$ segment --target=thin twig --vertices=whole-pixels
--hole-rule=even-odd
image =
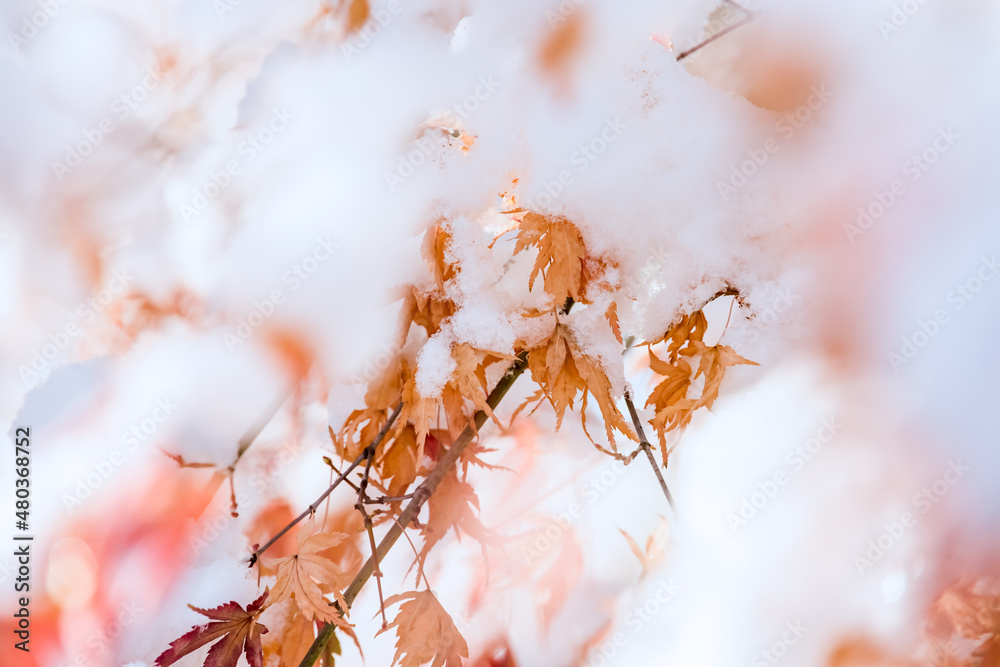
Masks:
[[[427,589],[430,590],[430,584],[426,574],[423,569],[422,562],[416,549],[415,545],[409,535],[403,530],[402,534],[408,541],[415,556],[415,563],[417,567],[417,572],[416,585],[419,586],[420,578],[423,578]],[[398,519],[386,512],[393,520],[398,526],[399,524]],[[372,515],[376,515],[384,510],[378,510]]]
[[[332,460],[327,457],[324,457],[324,461],[331,469],[333,473],[340,475],[341,471],[333,464]],[[349,485],[356,493],[360,491],[360,487],[349,479],[345,478],[343,482]]]
[[[369,540],[374,562],[373,575],[376,579],[382,620],[382,630],[386,629],[388,624],[386,619],[384,597],[382,587],[382,573],[379,566],[377,547],[373,532],[372,519],[365,509],[366,501],[370,500],[367,495],[367,487],[369,482],[372,465],[375,453],[375,446],[370,446],[365,449],[366,464],[358,490],[358,500],[355,507],[362,515]]]
[[[453,444],[444,454],[432,472],[423,481],[413,493],[413,497],[379,544],[376,550],[377,557],[383,560],[404,531],[419,514],[424,504],[431,496],[449,471],[454,467],[460,456],[488,419],[487,414],[481,410],[475,413],[472,424],[466,427]],[[527,364],[527,352],[521,352],[487,398],[487,403],[492,411],[504,397],[514,382],[523,372]],[[320,630],[309,650],[300,663],[299,667],[313,667],[333,633],[336,626],[327,622]],[[348,609],[372,575],[375,567],[374,555],[362,567],[343,595]],[[341,613],[346,613],[347,609],[341,609]]]
[[[385,612],[385,607],[384,596],[382,588],[382,581],[383,574],[380,570],[378,560],[377,545],[374,537],[372,519],[365,509],[363,500],[359,500],[355,507],[362,514],[366,531],[368,535],[374,561],[374,565],[372,574],[375,577],[378,591],[383,630],[387,628],[387,620]]]
[[[402,403],[398,403],[393,412],[374,440],[330,486],[303,512],[283,528],[264,545],[255,550],[250,559],[249,566],[253,566],[262,554],[289,530],[307,517],[313,514],[326,497],[358,466],[364,461],[369,448],[374,451],[382,441],[402,409]]]
[[[642,425],[631,397],[630,391],[625,391],[625,398],[630,414],[634,426],[640,439],[640,447],[646,454],[658,481],[672,510],[675,510],[673,499],[656,461],[651,451],[652,447],[646,437]]]
[[[262,431],[273,418],[289,396],[290,392],[283,390],[257,422],[251,425],[239,441],[236,458],[230,468],[233,469],[240,459],[253,443]]]
[[[755,13],[740,7],[745,13],[744,17],[732,25],[728,26],[708,37],[701,42],[681,53],[676,58],[677,61],[681,61],[696,52],[736,29],[753,21],[758,15]]]
[[[365,498],[365,504],[387,504],[399,501],[408,500],[412,498],[414,494],[409,494],[401,496],[395,496],[391,497],[387,496],[382,496],[378,498]]]

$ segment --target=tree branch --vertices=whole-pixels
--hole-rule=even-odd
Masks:
[[[645,452],[666,498],[672,510],[676,511],[672,496],[652,453],[652,448],[645,435],[644,430],[631,397],[629,389],[625,391],[625,398],[632,421],[640,440],[639,448]]]
[[[283,390],[275,399],[256,423],[252,424],[238,442],[238,450],[234,461],[230,467],[232,471],[244,454],[254,442],[261,432],[274,417],[278,411],[290,395],[290,392]]]
[[[480,410],[475,413],[472,424],[466,427],[453,444],[445,453],[429,476],[425,478],[414,492],[411,500],[379,544],[374,555],[366,561],[352,582],[344,592],[343,596],[348,609],[371,577],[377,562],[381,562],[412,521],[418,516],[424,504],[432,495],[446,475],[455,465],[464,450],[468,446],[487,420],[487,414]],[[491,409],[495,409],[515,381],[525,370],[527,363],[527,353],[522,351],[486,399]],[[322,627],[299,667],[313,667],[333,633],[336,626],[328,623]]]
[[[249,564],[250,568],[256,563],[260,556],[289,530],[301,521],[315,512],[318,507],[335,488],[358,466],[369,457],[369,452],[373,454],[388,432],[403,407],[401,401],[395,408],[393,412],[374,440],[352,463],[309,507],[282,529],[265,544],[254,551],[250,558]]]
[[[718,32],[708,37],[701,42],[681,53],[676,58],[677,62],[686,58],[722,37],[738,28],[751,22],[758,16],[756,12],[753,12],[735,3],[729,3],[743,11],[745,15],[735,23],[722,29]]]

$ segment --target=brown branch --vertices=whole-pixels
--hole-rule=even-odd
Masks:
[[[338,475],[342,474],[340,470],[333,464],[332,460],[328,457],[323,457],[324,462],[331,468],[332,472]],[[353,489],[356,493],[360,491],[360,487],[355,484],[349,479],[345,477],[344,482]],[[332,482],[332,476],[331,478],[331,484]]]
[[[388,504],[395,502],[412,499],[413,494],[406,494],[406,495],[390,497],[391,496],[383,496],[375,498],[366,497],[365,502],[367,504]]]
[[[291,393],[287,391],[282,391],[257,422],[251,425],[238,442],[238,449],[236,457],[233,463],[230,467],[230,471],[234,469],[236,465],[244,454],[254,442],[261,432],[274,417]]]
[[[307,509],[283,528],[264,545],[255,550],[249,561],[250,568],[254,565],[262,554],[289,530],[307,517],[313,514],[326,497],[358,466],[367,458],[369,451],[374,452],[386,435],[402,409],[402,403],[398,403],[393,412],[374,440],[352,463]]]
[[[755,12],[747,9],[735,2],[729,2],[732,6],[736,7],[745,14],[743,17],[735,23],[706,38],[701,42],[681,53],[676,58],[677,62],[686,58],[736,29],[753,21],[759,15]]]
[[[365,467],[359,487],[357,491],[358,499],[355,508],[361,513],[369,539],[372,556],[374,560],[373,575],[376,579],[382,620],[382,630],[386,629],[388,624],[385,613],[385,606],[382,585],[383,574],[380,570],[376,543],[373,530],[372,518],[365,509],[366,502],[370,500],[367,494],[367,489],[370,477],[372,463],[375,457],[375,446],[370,446],[365,449],[366,462]]]
[[[673,499],[665,481],[652,453],[652,448],[648,440],[645,435],[644,430],[631,397],[630,391],[625,391],[625,398],[633,424],[636,430],[640,440],[639,448],[645,452],[652,468],[668,502],[672,510],[675,510]]]
[[[373,573],[379,560],[383,560],[404,531],[419,514],[424,504],[432,495],[446,475],[455,465],[461,455],[488,419],[486,413],[480,410],[475,413],[472,424],[466,427],[453,444],[445,453],[433,470],[416,489],[411,500],[378,545],[376,552],[362,567],[343,595],[348,609]],[[527,353],[521,352],[487,398],[487,404],[494,410],[515,381],[525,369],[527,364]],[[300,663],[299,667],[313,667],[333,633],[336,626],[328,623],[322,627],[309,650]]]

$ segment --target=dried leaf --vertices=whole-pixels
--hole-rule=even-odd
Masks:
[[[611,305],[608,308],[605,313],[605,316],[609,324],[616,339],[620,344],[624,344],[620,329],[619,320],[617,310],[617,302],[612,301]]]
[[[458,270],[455,264],[449,261],[446,257],[451,240],[451,235],[440,222],[432,225],[427,229],[421,251],[433,272],[437,289],[443,290],[446,282],[452,279]]]
[[[665,519],[661,517],[661,521],[654,532],[648,537],[644,550],[633,537],[623,530],[619,530],[625,538],[630,548],[641,564],[645,573],[657,565],[664,558],[668,524]]]
[[[428,520],[424,527],[425,541],[420,553],[421,560],[425,559],[427,554],[433,546],[443,539],[449,530],[453,529],[458,533],[463,532],[480,541],[487,541],[488,534],[473,510],[479,508],[478,498],[472,486],[466,482],[459,480],[456,470],[452,469],[443,479],[435,492],[428,501]]]
[[[744,358],[738,354],[730,347],[724,345],[708,346],[697,340],[693,345],[701,356],[698,372],[694,375],[696,380],[701,375],[705,375],[705,383],[702,396],[698,401],[696,407],[702,407],[711,408],[718,396],[719,390],[727,368],[736,365],[760,365],[757,363]]]
[[[543,274],[545,291],[552,296],[555,303],[560,306],[570,297],[579,302],[584,302],[583,261],[587,253],[579,230],[565,218],[544,216],[530,212],[524,215],[520,223],[514,251],[515,255],[532,246],[538,249],[538,253],[529,278],[529,289],[533,288],[534,282],[539,273]]]
[[[389,482],[387,486],[387,495],[394,496],[404,495],[406,491],[416,478],[417,471],[416,448],[416,433],[412,426],[407,425],[400,433],[391,445],[385,452],[378,466],[383,480]]]
[[[616,452],[614,430],[619,431],[631,439],[636,439],[620,412],[615,406],[610,381],[600,364],[588,357],[578,348],[564,325],[557,324],[551,336],[540,345],[530,351],[528,355],[528,368],[533,378],[554,408],[557,419],[557,428],[560,428],[566,410],[572,408],[578,394],[582,394],[581,418],[585,427],[585,412],[588,395],[592,395],[597,402],[603,417],[609,442]],[[514,416],[529,403],[538,399],[537,393],[519,407]],[[595,446],[611,455],[615,453],[601,447],[594,442]]]
[[[650,423],[657,431],[664,460],[666,456],[666,433],[672,430],[686,427],[690,422],[695,411],[702,407],[711,408],[718,397],[718,393],[728,367],[741,364],[759,365],[744,358],[730,347],[722,345],[706,346],[702,340],[707,328],[707,320],[701,311],[696,311],[672,326],[660,341],[667,341],[668,360],[664,361],[653,352],[651,343],[648,348],[651,371],[665,378],[652,391],[646,402],[646,407],[653,406],[656,412]],[[696,399],[688,396],[692,383],[702,375],[705,379],[701,396]],[[700,356],[698,369],[692,377],[692,366],[685,358],[692,358]]]
[[[298,536],[298,552],[291,556],[277,559],[274,564],[277,569],[277,580],[272,591],[272,599],[279,600],[292,597],[307,619],[317,619],[345,627],[349,627],[336,608],[330,605],[324,596],[328,592],[333,592],[343,609],[348,609],[341,592],[350,580],[332,558],[322,553],[341,544],[348,536],[342,533],[321,533],[311,534],[316,527],[313,521],[300,528]]]
[[[209,650],[204,667],[236,667],[241,652],[245,654],[250,667],[262,667],[262,655],[261,634],[268,632],[267,628],[256,621],[263,610],[268,591],[266,590],[259,598],[248,605],[246,609],[233,600],[215,608],[206,610],[189,605],[190,608],[209,618],[212,622],[196,627],[175,641],[155,661],[156,667],[167,667],[186,655],[212,642],[218,642]]]
[[[565,17],[555,14],[561,19],[555,26],[544,42],[538,54],[539,63],[545,72],[552,74],[561,74],[565,72],[573,57],[579,50],[583,41],[583,13],[578,10]]]
[[[345,4],[346,8],[346,27],[349,33],[354,33],[360,30],[365,24],[369,17],[370,11],[368,0],[346,0]]]
[[[637,542],[632,536],[623,529],[619,529],[619,531],[624,537],[633,553],[639,561],[643,569],[644,570],[648,569],[649,563],[646,555]]]
[[[271,610],[279,624],[280,630],[269,634],[263,641],[263,656],[265,664],[275,664],[279,667],[297,667],[315,639],[314,623],[303,615],[293,600],[286,600],[271,606]]]
[[[402,655],[401,667],[417,667],[432,661],[432,667],[462,667],[462,658],[468,658],[468,646],[449,615],[430,590],[396,595],[385,599],[386,606],[402,602],[394,621],[385,629],[396,628],[396,651],[392,665],[396,664]]]

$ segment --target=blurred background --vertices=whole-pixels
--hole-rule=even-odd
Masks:
[[[258,582],[245,563],[250,552],[316,498],[330,481],[330,438],[393,354],[400,286],[432,280],[420,253],[423,231],[438,218],[457,219],[468,237],[455,252],[475,269],[460,286],[460,320],[468,340],[511,349],[518,334],[509,314],[535,297],[524,285],[532,260],[517,258],[499,210],[503,194],[575,221],[592,251],[614,258],[628,299],[618,306],[624,335],[654,338],[728,283],[741,292],[708,305],[709,334],[761,366],[732,369],[713,411],[702,411],[675,442],[666,476],[678,508],[672,512],[643,459],[626,468],[597,452],[572,419],[559,432],[546,410],[482,434],[495,469],[469,472],[495,545],[450,536],[428,562],[427,575],[468,642],[473,665],[997,665],[999,513],[995,338],[1000,320],[1000,209],[996,195],[1000,155],[1000,5],[983,1],[687,2],[380,0],[262,2],[258,0],[5,0],[0,7],[0,417],[8,442],[0,479],[14,537],[15,428],[31,427],[31,653],[14,650],[17,566],[13,547],[0,549],[1,663],[51,667],[146,666],[201,618],[187,607],[255,599]],[[377,633],[378,597],[366,588],[351,613],[367,665],[391,664],[394,636]],[[627,351],[617,389],[629,382],[641,407],[655,382],[644,350]],[[412,589],[412,552],[401,543],[384,566],[390,593]],[[503,422],[534,389],[526,379],[498,411]],[[349,519],[353,498],[332,496],[329,513]],[[345,640],[339,664],[363,664],[357,648]],[[616,359],[605,340],[582,337],[595,353]],[[204,650],[177,664],[201,665]]]

